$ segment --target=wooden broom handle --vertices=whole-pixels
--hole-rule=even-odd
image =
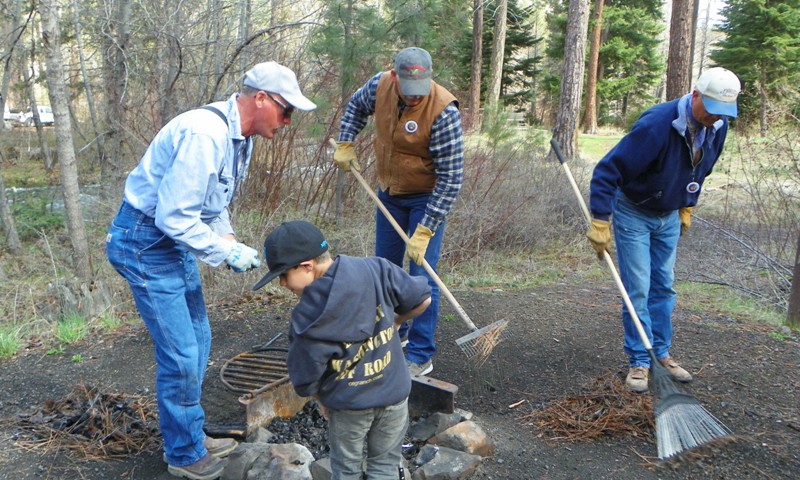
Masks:
[[[634,308],[611,257],[606,249],[603,255],[604,259],[610,270],[620,293],[644,345],[647,350],[652,350],[652,346],[644,330],[640,320]],[[591,223],[591,216],[580,191],[576,183],[571,171],[564,158],[559,145],[556,139],[552,138],[550,143],[557,157],[564,169],[574,192],[580,204],[581,208],[588,223]]]
[[[364,189],[370,196],[401,238],[402,238],[407,245],[410,239],[406,233],[395,220],[391,214],[359,172],[354,168],[349,169]],[[423,267],[459,314],[463,320],[472,331],[477,330],[477,328],[468,315],[427,261],[423,259]],[[329,141],[334,150],[338,144],[331,137]]]

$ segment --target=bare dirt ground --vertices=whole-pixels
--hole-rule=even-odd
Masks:
[[[455,339],[469,332],[449,305],[444,305],[438,335],[440,353],[435,357],[433,377],[458,385],[457,407],[470,411],[497,445],[496,455],[484,460],[472,478],[487,479],[782,479],[797,478],[800,470],[800,348],[796,340],[780,340],[768,335],[774,328],[754,325],[708,312],[690,311],[679,304],[676,311],[674,356],[695,374],[695,381],[685,389],[733,431],[733,437],[686,452],[668,461],[658,461],[654,435],[603,437],[589,441],[569,442],[552,438],[552,433],[532,425],[529,414],[568,397],[578,395],[598,377],[613,375],[622,378],[626,370],[618,314],[618,297],[612,285],[559,285],[518,292],[484,291],[453,291],[477,325],[484,325],[500,319],[508,319],[510,337],[496,348],[487,367],[475,369],[455,344]],[[154,397],[154,365],[149,335],[139,323],[108,335],[88,338],[56,355],[46,355],[43,347],[33,347],[1,363],[0,417],[11,419],[40,407],[45,401],[62,397],[76,384],[88,383],[110,392]],[[229,392],[217,376],[224,361],[285,331],[291,305],[270,303],[270,299],[259,295],[235,304],[209,306],[213,333],[212,362],[205,384],[204,402],[209,422],[242,421],[244,413],[235,393]],[[131,456],[89,459],[58,453],[49,447],[27,448],[13,421],[0,422],[0,478],[27,479],[170,479],[158,450]],[[80,355],[81,361],[72,362],[73,355]]]

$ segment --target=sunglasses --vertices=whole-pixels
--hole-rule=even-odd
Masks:
[[[269,93],[265,92],[269,98],[279,106],[282,110],[284,118],[289,119],[295,110],[293,106],[287,106],[282,103],[275,98]]]

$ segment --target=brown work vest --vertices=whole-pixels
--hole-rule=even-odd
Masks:
[[[405,108],[401,116],[398,115],[399,108],[398,104],[399,100],[390,72],[384,72],[379,81],[376,97],[374,120],[376,128],[376,135],[374,146],[376,156],[378,179],[382,190],[388,190],[391,195],[403,195],[433,192],[437,177],[429,148],[432,125],[435,119],[445,108],[448,104],[456,100],[452,94],[432,80],[431,91],[417,106]]]

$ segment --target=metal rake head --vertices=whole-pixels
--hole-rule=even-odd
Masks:
[[[485,362],[491,354],[494,348],[502,341],[510,335],[507,333],[508,320],[501,320],[476,330],[456,340],[456,343],[469,359],[474,359],[481,364]]]

